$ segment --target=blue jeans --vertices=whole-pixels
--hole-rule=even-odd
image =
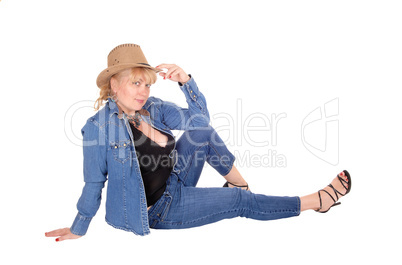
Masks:
[[[238,188],[196,188],[202,170],[206,160],[209,164],[223,176],[229,173],[235,159],[216,132],[211,126],[198,130],[186,131],[179,139],[176,147],[178,160],[167,182],[167,187],[163,195],[148,211],[150,228],[159,229],[178,229],[195,227],[234,217],[245,217],[260,220],[270,220],[298,216],[300,212],[300,197],[290,197],[268,196],[254,193]]]

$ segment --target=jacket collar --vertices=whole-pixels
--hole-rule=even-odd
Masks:
[[[113,114],[117,114],[118,116],[119,112],[119,109],[116,103],[109,99],[107,104],[109,108],[110,112],[109,111],[110,115],[111,117]]]

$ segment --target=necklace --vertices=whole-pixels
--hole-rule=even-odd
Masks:
[[[142,119],[141,115],[137,110],[134,115],[130,115],[126,114],[129,122],[131,123],[138,129],[139,125],[140,126]]]
[[[135,111],[135,114],[131,115],[127,114],[121,109],[119,105],[118,104],[119,114],[119,118],[122,118],[124,115],[127,116],[128,121],[132,124],[138,129],[141,124],[141,120],[142,122],[143,120],[141,116],[143,115],[146,116],[150,116],[150,114],[147,110],[143,109],[141,109],[137,111]]]

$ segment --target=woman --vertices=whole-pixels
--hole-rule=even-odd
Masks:
[[[97,84],[100,89],[100,96],[96,103],[96,110],[107,100],[106,106],[89,119],[82,130],[84,155],[84,188],[77,205],[78,213],[71,227],[55,230],[45,234],[49,237],[57,237],[56,241],[78,238],[86,234],[89,224],[99,207],[104,183],[108,180],[106,208],[106,222],[114,227],[142,235],[148,234],[150,228],[161,229],[186,228],[199,226],[225,219],[240,216],[261,220],[269,220],[297,216],[303,211],[313,209],[319,212],[327,212],[331,207],[339,204],[338,199],[348,193],[351,188],[351,179],[348,171],[343,171],[326,187],[318,192],[302,197],[279,197],[256,194],[249,191],[247,183],[233,164],[235,159],[216,132],[209,124],[209,115],[205,98],[198,88],[193,78],[176,65],[170,64],[162,64],[154,68],[149,65],[139,46],[134,44],[124,44],[113,49],[108,56],[108,68],[101,72],[97,79]],[[149,97],[151,85],[156,81],[156,72],[164,78],[178,83],[187,100],[188,108],[184,109],[155,97]],[[224,188],[196,188],[205,160],[227,180]],[[185,130],[184,134],[176,142],[170,130]],[[166,73],[160,70],[167,69]]]

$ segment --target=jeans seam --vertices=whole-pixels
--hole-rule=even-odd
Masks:
[[[224,174],[223,175],[223,176],[227,175],[230,171],[232,169],[234,160],[233,161],[231,164],[226,164],[224,161],[224,166],[229,170]],[[222,155],[215,149],[213,145],[210,144],[210,142],[208,142],[208,146],[209,145],[211,149],[213,149],[215,153],[220,157],[218,158],[222,158]]]
[[[195,154],[202,148],[208,145],[209,147],[210,145],[208,141],[207,143],[205,143],[195,150],[194,151],[192,154],[191,159],[191,164],[188,164],[187,167],[190,167],[192,164],[194,160]],[[189,175],[189,170],[184,170],[186,171],[186,175],[184,177],[184,181],[188,180],[187,179],[188,173]]]
[[[161,221],[161,223],[164,223],[174,225],[178,225],[189,224],[202,220],[207,219],[213,216],[224,214],[226,213],[239,211],[241,209],[233,209],[235,210],[224,211],[216,213],[201,217],[201,218],[194,219],[190,221],[182,222],[175,222],[165,221]]]
[[[264,215],[269,214],[285,212],[296,213],[294,214],[299,214],[299,212],[300,211],[291,209],[281,210],[277,210],[265,212],[260,212],[245,208],[237,208],[239,209],[235,209],[227,211],[223,211],[205,216],[200,218],[194,219],[190,221],[182,222],[173,222],[165,221],[161,220],[160,222],[172,225],[185,225],[197,222],[202,220],[207,219],[213,216],[219,215],[232,212],[237,212],[246,210],[251,212],[254,214]]]
[[[297,211],[298,217],[300,215],[301,211],[301,201],[300,197],[297,197],[298,203],[298,207]]]
[[[186,168],[185,169],[188,167],[191,167],[191,165],[193,162],[196,152],[202,148],[204,146],[206,145],[204,145],[200,147],[193,152],[191,158],[191,164],[188,164]],[[185,170],[186,173],[184,177],[183,175],[183,181],[186,182],[188,174],[189,174],[189,170]],[[184,170],[180,170],[181,172]]]

